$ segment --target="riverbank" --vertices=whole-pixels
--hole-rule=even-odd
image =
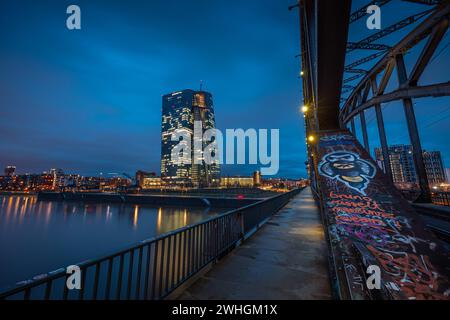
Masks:
[[[246,198],[244,194],[233,197],[229,195],[219,197],[219,196],[191,195],[181,195],[129,194],[77,192],[40,192],[38,195],[38,201],[77,201],[103,203],[115,203],[138,204],[161,206],[178,206],[201,207],[209,207],[236,208],[244,206],[263,200],[265,198]]]
[[[55,201],[38,201],[36,196],[22,195],[1,195],[0,200],[0,224],[2,228],[0,234],[0,290],[9,286],[13,286],[18,281],[29,279],[60,267],[74,264],[110,253],[139,242],[143,240],[155,237],[189,225],[195,224],[230,210],[229,208],[174,206],[162,206],[140,205],[119,203]]]
[[[14,196],[15,195],[35,195],[39,194],[37,192],[19,191],[0,191],[0,195]]]

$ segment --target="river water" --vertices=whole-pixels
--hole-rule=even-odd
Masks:
[[[196,208],[160,207],[140,205],[72,202],[57,202],[37,201],[37,196],[19,195],[0,195],[0,289],[14,284],[18,281],[28,279],[36,275],[107,254],[141,241],[188,225],[193,224],[226,211],[228,209],[212,208]]]

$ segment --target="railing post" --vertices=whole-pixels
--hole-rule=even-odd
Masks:
[[[257,228],[261,221],[269,217],[269,212],[274,213],[287,203],[291,197],[299,193],[299,189],[230,211],[222,215],[168,234],[141,242],[137,245],[108,256],[86,262],[80,265],[82,272],[82,289],[78,295],[78,299],[85,299],[86,288],[92,288],[92,300],[97,300],[100,288],[104,293],[104,299],[132,299],[133,293],[135,299],[140,299],[143,292],[143,299],[163,299],[183,282],[196,273],[207,263],[214,262],[236,244],[244,239],[246,228],[250,229]],[[34,288],[40,287],[45,290],[44,295],[46,300],[51,298],[52,284],[57,280],[64,280],[63,285],[62,299],[69,299],[69,289],[65,286],[68,276],[63,269],[51,276],[19,287],[0,294],[0,300],[5,299],[18,293],[22,293],[24,299],[29,299]],[[86,283],[87,269],[94,268],[93,283]],[[134,258],[138,249],[138,259],[136,267]],[[141,293],[141,280],[144,276],[144,287]],[[101,270],[103,266],[107,269],[106,275],[99,277],[105,272]],[[146,258],[142,257],[146,248]],[[135,283],[136,287],[131,286]],[[261,207],[265,208],[264,212]]]
[[[244,216],[241,211],[240,213],[239,211],[238,215],[240,223],[240,238],[243,239],[245,235],[245,229]]]
[[[418,179],[421,194],[417,200],[417,202],[431,202],[431,195],[425,166],[423,158],[423,154],[414,111],[413,103],[411,98],[405,98],[403,101],[404,110],[408,128],[409,135],[413,151],[413,155],[416,172]],[[396,62],[399,86],[407,85],[408,78],[404,62],[403,55],[400,54],[396,56]]]

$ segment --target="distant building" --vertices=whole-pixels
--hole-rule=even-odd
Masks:
[[[14,166],[8,166],[6,167],[5,167],[4,171],[4,175],[10,177],[14,175],[16,170],[16,167]]]
[[[218,185],[220,176],[220,172],[219,163],[211,164],[193,164],[194,156],[191,163],[174,163],[171,158],[172,148],[180,142],[171,140],[171,135],[176,130],[184,130],[191,135],[191,153],[194,151],[193,145],[194,121],[201,121],[203,132],[209,129],[215,128],[215,120],[212,96],[210,93],[204,91],[185,90],[172,93],[163,96],[162,101],[162,132],[161,155],[161,178],[167,185],[172,186],[176,185],[198,187],[206,187]]]
[[[66,182],[65,179],[65,175],[63,170],[58,168],[58,169],[53,168],[50,170],[50,174],[53,178],[53,182],[52,187],[54,190],[57,190],[65,186]]]
[[[424,161],[427,175],[428,181],[430,185],[437,185],[446,182],[446,178],[444,168],[440,151],[424,151],[423,154]]]
[[[238,176],[233,177],[227,176],[229,177],[222,177],[220,180],[220,185],[221,187],[232,188],[242,188],[246,187],[248,188],[252,188],[255,186],[254,183],[254,178],[252,177],[236,177]]]
[[[394,145],[388,147],[389,158],[392,172],[393,182],[398,186],[402,188],[410,188],[416,186],[418,183],[418,179],[415,168],[413,154],[411,145]],[[423,154],[427,177],[430,185],[434,185],[445,182],[445,175],[441,155],[439,151],[425,151],[424,149]],[[376,148],[375,151],[376,160],[379,166],[385,171],[382,152],[381,148]]]
[[[152,172],[147,172],[140,170],[138,170],[135,175],[135,177],[136,185],[142,188],[144,181],[145,178],[150,177],[156,177],[156,173]]]
[[[39,190],[43,191],[47,191],[54,190],[55,178],[53,174],[44,173],[39,176],[39,182],[38,186]]]
[[[124,191],[128,189],[126,188],[129,188],[131,184],[131,180],[129,178],[117,177],[112,177],[114,178],[109,178],[103,179],[99,182],[99,186],[98,187],[100,191],[114,192],[117,191]]]
[[[450,182],[450,168],[446,168],[445,170],[446,174],[446,179],[448,180],[446,180],[449,184]]]
[[[162,186],[162,181],[160,177],[152,176],[154,177],[144,177],[143,180],[141,187],[143,190],[154,189],[160,189]]]
[[[106,180],[105,178],[97,177],[83,177],[80,181],[79,189],[82,190],[100,190],[101,184],[102,182]]]
[[[253,180],[254,186],[260,186],[261,184],[261,175],[260,171],[255,171],[253,174]]]

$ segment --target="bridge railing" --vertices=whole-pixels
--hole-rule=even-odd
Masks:
[[[217,260],[236,246],[249,232],[259,227],[260,223],[272,215],[282,207],[294,196],[299,193],[300,189],[295,190],[236,209],[206,220],[142,242],[109,255],[77,264],[81,272],[81,288],[76,290],[69,290],[67,285],[70,275],[63,268],[18,284],[16,287],[0,293],[0,299],[48,300],[53,299],[60,300],[159,299],[163,299],[209,264]]]

